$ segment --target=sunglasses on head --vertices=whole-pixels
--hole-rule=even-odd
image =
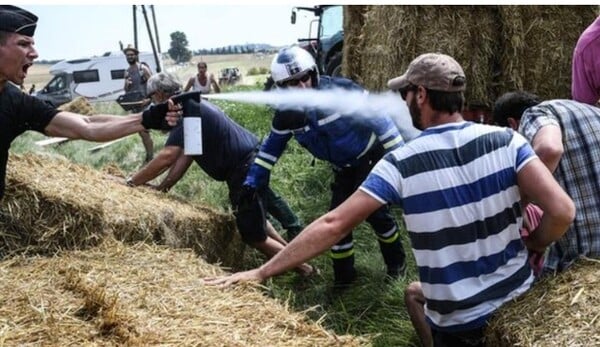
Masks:
[[[409,91],[416,91],[418,88],[418,86],[412,84],[408,84],[408,85],[404,87],[397,90],[396,90],[401,96],[403,100],[406,100],[407,95]]]
[[[278,86],[283,88],[288,87],[292,87],[297,86],[301,83],[299,82],[305,83],[310,79],[310,75],[311,74],[307,73],[297,78],[284,81],[280,82],[277,83]]]

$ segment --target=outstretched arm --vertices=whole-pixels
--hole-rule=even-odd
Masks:
[[[141,131],[145,129],[141,122],[143,117],[140,113],[124,116],[103,115],[85,116],[69,112],[63,111],[56,115],[44,130],[45,134],[52,136],[56,136],[67,137],[73,139],[82,139],[94,141],[107,141],[119,138]]]
[[[174,127],[182,116],[181,105],[175,104],[169,98],[168,102],[151,106],[143,112],[125,116],[105,115],[84,116],[79,114],[63,111],[56,114],[44,129],[45,135],[67,137],[73,139],[82,139],[102,142],[117,139],[147,129],[167,129],[167,124]]]
[[[282,250],[261,267],[249,271],[237,273],[221,278],[205,279],[205,283],[209,285],[217,285],[223,287],[229,286],[238,282],[249,281],[257,281],[261,282],[273,276],[294,268],[324,252],[345,236],[349,231],[365,219],[383,204],[361,190],[357,190],[353,195],[335,209],[322,216],[312,223]]]

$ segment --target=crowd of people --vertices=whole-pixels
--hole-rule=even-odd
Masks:
[[[155,158],[150,152],[146,165],[123,182],[130,186],[148,185],[165,193],[179,180],[194,161],[214,180],[226,182],[241,239],[267,256],[269,261],[257,268],[217,278],[206,278],[204,284],[224,287],[247,281],[261,282],[291,269],[306,277],[317,271],[307,261],[327,251],[333,262],[333,286],[345,289],[355,281],[353,228],[365,220],[374,228],[390,282],[403,276],[406,270],[406,255],[402,245],[398,224],[389,211],[391,205],[401,206],[419,281],[408,284],[403,297],[414,328],[424,346],[484,346],[486,323],[501,306],[526,292],[539,276],[549,276],[566,269],[580,257],[600,257],[600,109],[600,64],[594,53],[600,52],[600,17],[583,32],[573,53],[572,100],[543,100],[527,91],[513,91],[499,97],[493,108],[495,126],[468,122],[462,116],[467,79],[460,63],[447,54],[427,53],[414,58],[402,75],[390,79],[386,85],[407,103],[413,126],[422,132],[416,138],[403,139],[399,127],[385,114],[331,114],[317,108],[294,110],[275,108],[270,133],[263,142],[210,102],[196,100],[198,94],[221,90],[204,62],[198,63],[198,74],[189,79],[185,87],[170,73],[153,74],[137,61],[138,49],[128,46],[124,51],[128,62],[124,90],[141,93],[151,102],[126,116],[100,115],[89,117],[59,110],[18,89],[38,55],[33,45],[37,16],[12,5],[0,5],[0,200],[4,193],[8,151],[12,140],[29,129],[48,135],[107,142],[136,132],[148,135],[149,128],[169,131],[165,146]],[[271,172],[292,138],[315,157],[331,164],[333,175],[329,211],[304,228],[285,200],[269,187]],[[312,55],[297,47],[282,48],[271,62],[271,75],[277,88],[288,90],[309,89],[325,91],[333,88],[365,92],[364,88],[350,79],[320,75]],[[186,155],[184,151],[182,117],[199,109],[202,116],[202,155]],[[286,241],[268,221],[267,213],[276,218],[287,231]],[[165,178],[158,185],[148,183],[167,170]]]

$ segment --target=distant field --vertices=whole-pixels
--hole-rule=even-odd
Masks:
[[[208,67],[208,71],[217,77],[220,70],[227,67],[237,67],[243,75],[242,79],[240,83],[246,85],[254,85],[258,83],[262,84],[268,76],[266,75],[247,76],[248,70],[254,67],[257,68],[265,67],[269,69],[273,55],[253,54],[239,54],[235,55],[215,55],[193,56],[191,62],[183,65],[174,65],[172,61],[168,59],[163,62],[165,70],[170,71],[179,77],[181,81],[184,85],[190,77],[197,73],[196,63],[200,61],[205,61]],[[28,76],[25,81],[25,86],[27,90],[35,83],[37,90],[41,89],[52,77],[49,73],[50,64],[34,64],[29,70]]]

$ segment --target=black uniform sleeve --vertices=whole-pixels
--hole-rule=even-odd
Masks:
[[[1,106],[7,114],[13,117],[13,125],[23,131],[28,130],[34,130],[43,133],[45,128],[59,111],[49,104],[37,98],[22,92],[12,85],[7,89],[8,97],[8,102],[4,106],[4,99]]]

